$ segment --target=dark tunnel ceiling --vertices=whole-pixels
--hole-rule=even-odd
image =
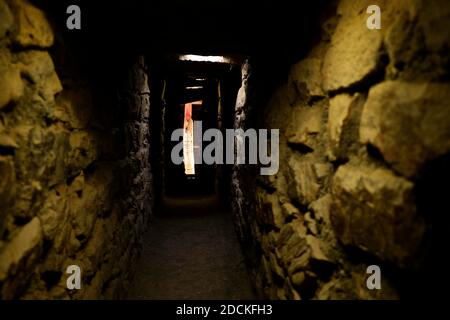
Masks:
[[[184,88],[180,103],[185,103],[200,100],[204,97],[206,88],[211,84],[210,80],[219,79],[230,74],[230,72],[234,70],[234,75],[240,78],[240,65],[221,63],[195,62],[185,61],[177,61],[173,55],[167,61],[167,71],[171,76],[171,80],[177,82],[181,88],[203,86],[203,89],[188,90]],[[199,78],[205,79],[201,81],[195,80]],[[238,60],[237,60],[237,62],[243,62]]]
[[[260,1],[226,0],[222,1],[212,0],[174,0],[140,1],[136,0],[116,1],[68,0],[34,0],[36,4],[47,11],[59,30],[64,30],[64,36],[74,39],[81,47],[100,48],[110,48],[118,53],[133,50],[140,52],[153,53],[242,54],[276,54],[284,56],[298,51],[314,38],[317,23],[325,0],[305,1],[281,0],[264,0]],[[69,4],[78,4],[82,12],[82,31],[69,31],[65,29],[66,9]]]

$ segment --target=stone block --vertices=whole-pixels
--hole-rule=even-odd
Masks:
[[[275,194],[269,194],[265,192],[258,189],[257,194],[257,203],[259,207],[257,211],[259,215],[258,218],[262,223],[274,226],[278,228],[282,227],[284,223],[284,219],[277,195]]]
[[[62,183],[66,180],[68,172],[67,167],[67,155],[70,150],[69,139],[70,133],[63,128],[56,126],[52,126],[50,130],[53,142],[51,147],[47,154],[47,172],[49,173],[47,177],[48,179],[48,186],[53,186]]]
[[[0,0],[0,40],[10,31],[13,25],[14,19],[14,18],[8,5],[4,0]]]
[[[351,143],[358,140],[358,131],[356,128],[352,128],[352,120],[360,113],[358,109],[362,109],[363,96],[359,94],[352,95],[346,94],[340,94],[330,99],[329,104],[328,122],[327,126],[328,138],[328,143],[327,156],[332,161],[348,157],[349,148]]]
[[[65,196],[61,194],[55,190],[51,190],[47,195],[42,208],[38,213],[42,226],[43,233],[44,237],[48,240],[53,240],[58,233],[62,232],[64,225],[67,221],[66,201]]]
[[[330,224],[330,209],[332,198],[330,194],[326,194],[310,204],[309,208],[314,212],[314,215],[317,220],[322,223],[322,222],[326,224]]]
[[[53,111],[52,116],[56,119],[60,120],[69,124],[71,128],[79,129],[83,129],[87,127],[90,121],[93,116],[93,112],[96,108],[93,99],[92,93],[87,87],[77,87],[76,89],[70,88],[65,89],[56,101],[57,103]]]
[[[11,156],[0,156],[0,219],[0,233],[3,233],[3,228],[8,211],[14,200],[16,193],[16,178],[13,157]]]
[[[383,39],[381,30],[369,30],[366,26],[367,15],[365,9],[356,14],[343,15],[340,19],[331,40],[330,46],[325,56],[322,69],[323,81],[323,88],[327,91],[334,91],[342,89],[346,89],[360,83],[377,72],[379,65],[380,55]],[[348,13],[354,10],[342,10]]]
[[[285,277],[285,273],[283,269],[279,264],[275,254],[271,253],[269,255],[269,259],[270,267],[274,275],[275,275],[280,279],[284,279]]]
[[[318,229],[317,225],[316,220],[313,219],[310,212],[306,212],[304,216],[304,222],[307,227],[308,231],[314,235],[317,235],[318,233]]]
[[[415,26],[413,20],[418,18],[412,16],[408,11],[402,11],[395,17],[393,17],[393,22],[390,28],[388,28],[385,39],[386,50],[389,56],[390,63],[395,67],[399,68],[403,68],[414,60],[419,55],[419,51],[424,50],[423,34]]]
[[[11,63],[9,55],[6,51],[0,49],[0,84],[1,82],[0,91],[0,110],[4,107],[8,105],[12,101],[16,101],[23,95],[24,87],[23,81],[22,81],[19,68],[14,64]]]
[[[324,96],[324,93],[322,89],[322,76],[321,71],[322,63],[321,59],[315,58],[306,58],[292,66],[289,77],[289,83],[294,85],[297,93],[303,99],[311,97],[317,97]]]
[[[284,225],[280,232],[277,245],[277,249],[278,257],[283,264],[286,269],[287,269],[294,259],[300,257],[306,252],[307,248],[306,238],[307,230],[301,221],[295,220],[289,223]]]
[[[310,259],[315,260],[319,262],[331,262],[331,261],[323,252],[321,248],[321,241],[316,237],[312,235],[307,235],[306,237],[306,241],[309,247],[309,249]]]
[[[12,1],[13,5],[12,8],[16,15],[18,27],[14,39],[16,44],[22,47],[35,47],[46,48],[52,46],[54,39],[53,32],[44,12],[24,0]]]
[[[417,176],[423,166],[427,161],[448,153],[450,149],[450,115],[448,104],[450,97],[450,85],[435,83],[413,83],[398,81],[386,81],[371,88],[362,114],[360,132],[361,143],[370,143],[378,149],[386,161],[399,173],[409,178]]]
[[[286,132],[287,142],[294,145],[300,145],[312,150],[316,148],[317,140],[317,135],[320,133],[322,125],[322,118],[323,108],[319,103],[311,107],[303,106],[305,107],[296,107],[292,112],[292,117]]]
[[[16,292],[23,288],[29,278],[33,274],[29,271],[31,267],[32,269],[39,258],[42,246],[42,234],[41,225],[39,220],[36,216],[20,230],[17,234],[0,253],[0,282],[4,282],[0,292],[3,299],[11,299],[15,297]]]
[[[300,294],[306,296],[310,298],[314,291],[317,286],[317,275],[310,271],[300,271],[291,276],[291,280],[293,285],[299,290]]]
[[[391,171],[380,168],[361,167],[349,165],[340,166],[334,177],[331,189],[333,197],[331,219],[336,234],[345,245],[351,245],[373,254],[382,259],[387,260],[400,266],[406,266],[417,251],[421,243],[424,232],[424,224],[422,220],[416,213],[413,194],[414,185],[410,181],[394,175]]]
[[[61,83],[56,73],[52,59],[47,51],[30,50],[30,51],[21,52],[18,56],[19,60],[18,65],[23,76],[33,83],[40,96],[46,101],[53,103],[55,94],[61,92],[63,88]]]
[[[67,162],[68,165],[73,171],[78,172],[86,167],[93,162],[97,158],[98,154],[98,146],[96,138],[94,132],[80,131],[74,131],[70,133],[69,142],[70,150],[67,156],[68,157]]]
[[[425,44],[428,51],[434,53],[441,53],[448,49],[450,45],[450,7],[446,0],[425,1],[416,1],[417,10],[419,17],[418,25],[422,29],[425,37]]]
[[[288,202],[281,204],[282,213],[285,219],[287,218],[298,217],[300,216],[300,212],[294,205],[289,202]]]
[[[319,194],[320,187],[314,168],[314,159],[307,157],[303,157],[293,154],[288,161],[287,181],[289,181],[288,188],[289,196],[293,199],[306,206],[317,198]]]

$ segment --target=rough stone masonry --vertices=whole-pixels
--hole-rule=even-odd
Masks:
[[[124,294],[132,272],[130,267],[137,257],[143,232],[151,211],[151,175],[149,161],[148,124],[150,94],[144,59],[136,57],[122,73],[123,81],[102,86],[91,77],[81,73],[77,59],[67,53],[66,44],[57,36],[44,12],[24,0],[0,0],[0,299],[25,298],[60,298],[117,298]],[[79,265],[82,271],[83,290],[67,290],[65,269],[72,264]],[[119,103],[112,100],[117,94]]]
[[[431,239],[442,257],[448,241],[448,190],[450,150],[449,74],[450,10],[446,0],[335,0],[328,2],[320,21],[319,39],[290,67],[286,80],[272,92],[265,90],[267,60],[250,59],[242,66],[242,82],[234,112],[234,129],[264,128],[280,129],[279,172],[272,176],[260,176],[256,166],[235,165],[232,169],[232,203],[237,229],[255,285],[261,297],[275,299],[389,299],[431,295],[432,276],[448,277],[431,263]],[[155,194],[152,169],[149,160],[150,151],[149,120],[151,108],[147,61],[141,55],[122,56],[111,79],[100,67],[100,60],[112,52],[76,54],[86,49],[72,43],[43,11],[26,0],[0,0],[0,299],[56,299],[121,298],[125,294],[141,244],[143,233],[154,208]],[[82,290],[67,290],[65,269],[74,263],[82,269]],[[366,8],[373,4],[380,6],[382,17],[381,30],[366,28]],[[366,287],[367,265],[380,265],[382,290],[370,290]],[[261,99],[269,93],[270,100]]]
[[[247,63],[242,70],[243,79],[236,109],[236,128],[260,127],[280,128],[280,171],[273,177],[259,177],[248,168],[235,167],[233,171],[233,205],[240,237],[247,251],[254,281],[262,297],[276,299],[391,299],[430,293],[419,286],[421,281],[432,283],[430,268],[431,232],[447,213],[449,209],[444,200],[433,195],[441,194],[439,183],[448,178],[448,163],[450,148],[450,85],[449,80],[450,10],[444,1],[353,1],[341,0],[329,5],[329,13],[322,17],[320,39],[303,58],[291,67],[288,79],[275,92],[266,104],[254,99],[261,93],[258,88],[264,73],[264,63]],[[365,22],[367,18],[366,9],[371,3],[382,7],[382,30],[367,30]],[[382,273],[382,290],[368,290],[366,286],[366,267],[372,264],[380,265]]]

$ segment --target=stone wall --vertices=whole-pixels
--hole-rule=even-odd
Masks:
[[[278,299],[388,299],[430,294],[428,280],[431,275],[431,235],[436,240],[448,232],[448,218],[444,217],[450,206],[444,202],[445,187],[438,184],[449,179],[448,159],[450,150],[449,70],[449,6],[443,1],[341,1],[329,7],[331,13],[322,19],[321,36],[305,57],[291,67],[287,81],[276,89],[268,103],[255,106],[254,96],[259,92],[257,87],[252,88],[252,69],[262,71],[265,64],[246,64],[243,69],[243,84],[237,100],[235,128],[255,127],[280,128],[280,170],[275,176],[259,177],[253,169],[235,167],[233,175],[234,208],[240,237],[247,251],[253,278],[262,297]],[[366,26],[366,7],[378,3],[382,12],[382,30],[369,30]],[[366,286],[366,267],[373,264],[380,266],[382,274],[382,290],[368,290]]]
[[[84,75],[63,41],[52,27],[43,11],[23,0],[0,1],[0,299],[25,298],[115,298],[124,293],[132,272],[132,265],[138,255],[143,233],[151,212],[151,175],[149,163],[148,120],[150,104],[147,77],[143,58],[135,59],[127,65],[121,60],[115,67],[124,81],[116,83],[105,75]],[[66,285],[66,268],[72,264],[80,266],[82,274],[82,290],[67,290]]]

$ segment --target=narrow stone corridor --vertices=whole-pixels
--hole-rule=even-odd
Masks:
[[[144,238],[142,254],[136,265],[136,272],[133,282],[130,287],[129,299],[197,299],[255,299],[246,268],[244,259],[234,229],[230,214],[224,211],[215,196],[190,198],[165,198],[160,218],[156,217]]]
[[[450,203],[448,199],[450,175],[450,2],[446,0],[263,0],[190,0],[120,0],[113,2],[82,0],[0,0],[0,300],[238,299],[279,300],[371,300],[424,299],[439,295],[433,286],[446,287],[449,279],[440,253],[445,252],[450,232]]]

